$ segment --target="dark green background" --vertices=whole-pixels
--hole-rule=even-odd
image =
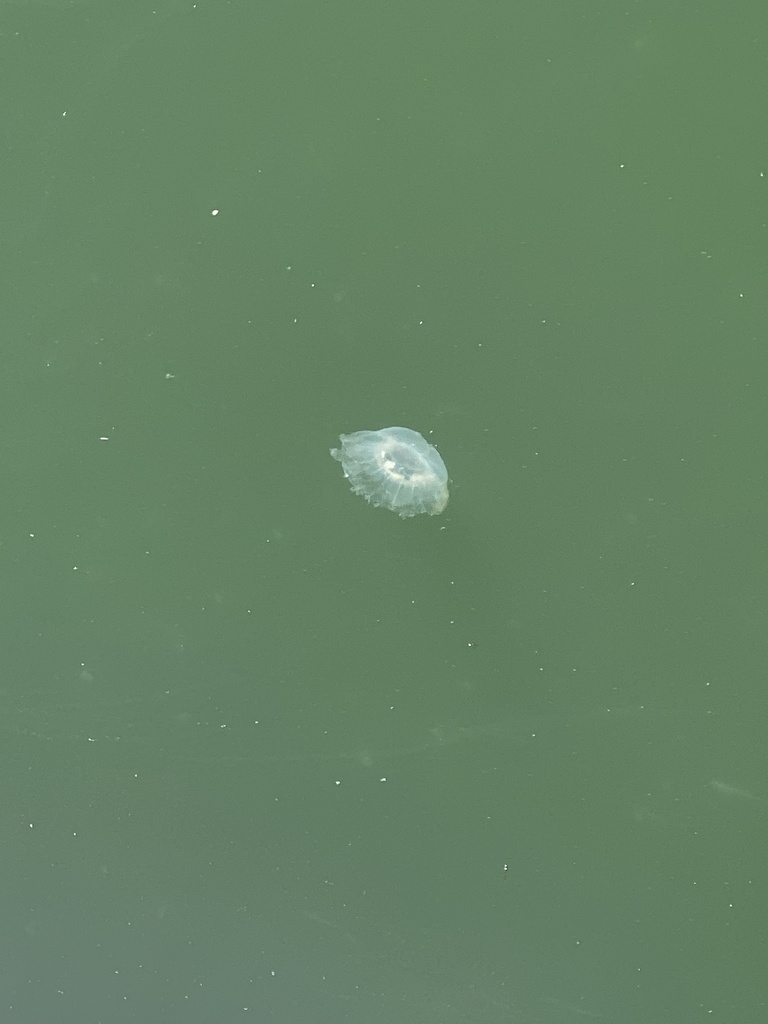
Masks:
[[[768,1019],[766,964],[768,781],[766,746],[766,174],[764,5],[575,3],[261,3],[224,0],[78,3],[0,3],[0,395],[1,807],[0,1020],[4,1024],[231,1024],[578,1024],[759,1024]],[[403,521],[352,496],[329,452],[342,431],[408,425],[436,442],[451,472],[451,502],[442,517]]]

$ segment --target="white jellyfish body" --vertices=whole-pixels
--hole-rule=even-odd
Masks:
[[[405,427],[390,427],[375,431],[365,430],[340,436],[341,449],[331,449],[331,456],[339,461],[354,493],[359,494],[375,506],[391,510],[406,518],[422,513],[437,515],[445,509],[448,501],[448,475],[446,467],[436,448],[429,444],[420,433]]]

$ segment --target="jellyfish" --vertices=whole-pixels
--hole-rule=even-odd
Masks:
[[[405,427],[390,427],[375,431],[365,430],[340,436],[341,448],[331,449],[330,454],[341,463],[345,478],[349,480],[353,492],[363,497],[374,506],[392,510],[405,519],[423,513],[438,515],[445,509],[448,501],[448,473],[440,454],[420,433]]]

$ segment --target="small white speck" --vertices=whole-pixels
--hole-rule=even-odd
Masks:
[[[214,209],[211,211],[211,215],[214,217],[218,216],[219,212],[220,212],[219,209]]]

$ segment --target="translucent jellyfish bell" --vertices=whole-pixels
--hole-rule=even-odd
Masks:
[[[339,461],[354,493],[359,494],[375,506],[391,510],[406,518],[422,513],[437,515],[445,509],[448,501],[448,475],[446,467],[437,450],[416,431],[402,427],[390,427],[375,431],[366,430],[340,436],[341,448],[330,449],[332,457]]]

